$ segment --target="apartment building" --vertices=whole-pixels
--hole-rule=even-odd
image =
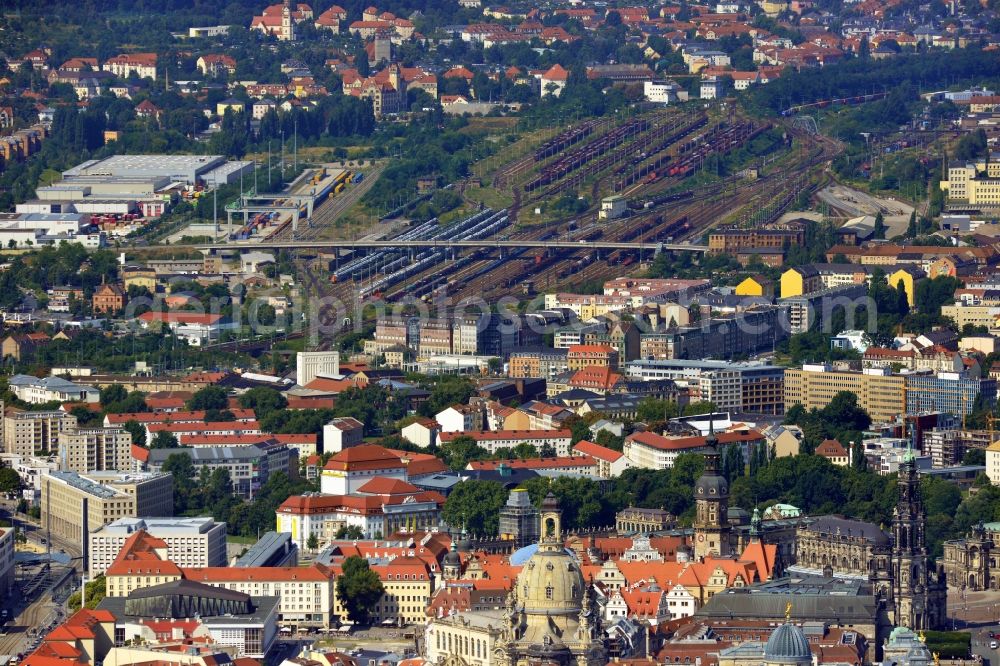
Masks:
[[[346,448],[360,444],[363,440],[364,424],[351,417],[336,417],[323,426],[323,448],[325,452],[338,452]]]
[[[223,567],[227,565],[226,544],[226,523],[214,521],[211,517],[172,517],[162,518],[156,517],[136,518],[121,518],[90,533],[89,541],[89,574],[91,578],[105,573],[118,556],[129,537],[142,530],[154,538],[162,540],[166,546],[166,558],[181,567]]]
[[[948,178],[940,183],[941,189],[945,191],[949,200],[964,201],[974,205],[993,204],[1000,203],[1000,163],[992,160],[984,160],[977,163],[970,163],[960,166],[953,166],[948,169]]]
[[[784,385],[785,410],[799,403],[807,409],[823,409],[837,393],[845,391],[856,394],[859,406],[867,412],[875,422],[893,421],[898,415],[906,413],[906,381],[903,376],[890,374],[887,368],[871,368],[861,371],[837,370],[828,364],[806,364],[800,369],[789,369],[785,370]]]
[[[77,428],[77,418],[71,414],[60,411],[20,411],[10,413],[3,418],[4,452],[29,457],[59,451],[59,433]]]
[[[825,318],[828,322],[835,312],[841,308],[853,318],[857,312],[857,308],[866,304],[867,288],[864,282],[837,285],[827,288],[818,287],[812,291],[784,297],[778,300],[778,305],[786,310],[788,329],[793,335],[809,331]],[[865,326],[865,321],[857,321],[856,325]],[[848,319],[848,325],[852,325],[852,319]]]
[[[41,524],[58,537],[78,543],[85,537],[82,517],[85,499],[87,503],[87,531],[96,530],[121,518],[145,516],[170,516],[173,512],[173,478],[166,474],[124,474],[113,472],[94,472],[84,476],[75,472],[53,471],[42,477],[41,505]]]
[[[380,577],[384,590],[383,594],[374,610],[377,621],[390,622],[397,626],[408,625],[424,625],[427,620],[427,607],[434,590],[435,572],[424,559],[409,555],[395,558],[385,565],[376,564],[371,567]]]
[[[60,465],[63,470],[84,473],[99,471],[131,471],[135,465],[132,455],[132,438],[130,432],[122,428],[79,428],[59,432],[57,437]]]
[[[670,380],[688,385],[696,390],[698,400],[713,402],[719,410],[758,414],[780,414],[784,412],[784,368],[753,362],[732,363],[716,360],[645,359],[629,362],[624,369],[626,377],[632,380],[651,381]]]
[[[130,75],[134,74],[140,78],[147,78],[156,79],[157,57],[156,53],[132,53],[114,56],[103,63],[102,70],[110,72],[122,79],[127,79]]]
[[[761,352],[773,350],[774,346],[788,336],[787,312],[782,308],[769,305],[758,305],[730,315],[714,317],[702,321],[695,325],[683,326],[666,333],[667,338],[664,342],[667,359],[690,359],[707,358],[728,359],[755,355]]]
[[[442,433],[478,430],[483,427],[483,411],[481,406],[456,404],[448,407],[435,415],[435,419],[439,426]]]
[[[553,448],[557,456],[569,456],[572,433],[568,430],[509,430],[507,431],[471,431],[441,432],[438,439],[442,444],[450,441],[458,437],[469,437],[476,441],[477,445],[493,454],[504,449],[511,449],[522,443],[532,444],[539,452],[544,447],[549,446]]]
[[[454,329],[451,321],[440,319],[421,319],[418,324],[418,338],[417,351],[419,356],[447,355],[452,353],[453,347],[453,337]]]
[[[783,249],[789,246],[801,246],[804,242],[804,226],[799,224],[785,228],[748,229],[737,228],[715,229],[709,236],[709,251],[713,253],[735,253],[741,250],[762,248]]]
[[[379,318],[376,323],[374,338],[375,353],[380,353],[395,346],[407,347],[411,346],[411,338],[415,338],[417,334],[416,328],[410,326],[409,320],[398,318]]]
[[[581,370],[586,367],[595,366],[607,367],[613,370],[617,369],[620,357],[617,349],[610,345],[597,344],[593,345],[583,344],[571,346],[567,351],[567,362],[568,370],[573,371]]]
[[[986,448],[985,455],[986,474],[989,479],[991,484],[996,485],[1000,485],[1000,441],[993,443]]]
[[[960,329],[967,325],[978,326],[984,326],[991,330],[996,330],[998,326],[998,318],[1000,318],[1000,306],[983,304],[973,305],[956,301],[955,303],[943,305],[941,309],[942,316],[951,318]]]
[[[546,378],[553,377],[568,370],[567,355],[569,349],[555,349],[542,347],[534,349],[526,349],[513,351],[510,355],[508,367],[508,376],[512,378]]]
[[[979,398],[987,405],[995,405],[997,398],[997,379],[969,375],[963,372],[940,372],[936,374],[927,373],[906,375],[905,379],[906,385],[906,403],[907,413],[912,414],[933,410],[938,410],[956,415],[965,416],[970,415]]]
[[[678,456],[683,453],[700,452],[705,446],[706,436],[691,436],[669,437],[650,432],[637,432],[624,439],[623,452],[631,467],[659,470],[672,468]],[[748,447],[766,444],[766,439],[758,430],[747,429],[738,431],[718,433],[717,438],[720,447],[738,445],[745,451]]]

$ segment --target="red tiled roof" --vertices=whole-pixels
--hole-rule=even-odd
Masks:
[[[595,465],[594,459],[585,455],[574,456],[502,460],[480,461],[470,461],[467,468],[471,470],[487,470],[491,471],[497,469],[502,465],[515,469],[555,469],[573,467],[590,467]]]
[[[622,452],[614,450],[586,440],[581,440],[573,446],[573,450],[581,454],[587,455],[597,459],[604,460],[608,462],[614,462],[625,456]]]
[[[466,436],[478,441],[501,440],[522,440],[527,441],[534,440],[571,439],[572,433],[568,430],[500,430],[496,431],[460,431],[440,433],[439,438],[443,443],[459,437]]]
[[[360,445],[345,449],[330,458],[324,468],[332,470],[345,470],[379,469],[404,468],[401,458],[382,446],[374,445]]]
[[[705,446],[706,437],[702,436],[678,437],[664,437],[651,432],[632,433],[627,439],[654,448],[667,451],[676,451],[699,448]],[[754,430],[727,432],[716,434],[720,445],[759,441],[764,439],[760,432]]]
[[[420,493],[421,489],[405,481],[386,477],[376,476],[357,489],[357,492],[372,495],[391,495]]]

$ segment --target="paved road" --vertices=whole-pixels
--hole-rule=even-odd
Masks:
[[[14,521],[17,527],[23,530],[28,540],[44,547],[49,544],[42,543],[43,539],[51,542],[52,551],[62,550],[71,558],[79,558],[82,554],[81,545],[76,542],[64,539],[56,535],[47,535],[42,525],[26,514],[15,512],[16,503],[5,500],[0,500],[0,516]],[[78,559],[73,562],[77,569],[81,568]]]
[[[991,646],[997,644],[997,640],[989,637],[990,632],[1000,632],[1000,627],[995,626],[991,627],[972,630],[972,654],[983,658],[984,663],[996,665],[1000,663],[1000,652]]]
[[[22,611],[13,621],[8,623],[5,636],[0,637],[0,654],[14,655],[29,652],[37,638],[45,634],[63,619],[64,615],[61,608],[57,607],[53,602],[48,591]]]

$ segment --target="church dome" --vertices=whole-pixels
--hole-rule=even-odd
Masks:
[[[579,613],[582,603],[584,581],[579,564],[574,556],[559,543],[543,543],[537,545],[537,549],[524,566],[517,579],[518,597],[526,613],[547,615]]]
[[[808,641],[800,628],[786,622],[773,631],[765,646],[764,653],[764,661],[768,663],[795,664],[808,664],[812,662],[812,654]]]

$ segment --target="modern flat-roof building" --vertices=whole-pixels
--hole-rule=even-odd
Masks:
[[[77,425],[77,417],[65,412],[53,410],[51,411],[21,411],[11,413],[3,417],[3,431],[4,451],[9,454],[29,457],[58,450],[58,438],[60,433],[75,429]]]
[[[798,403],[807,409],[822,409],[839,392],[847,391],[856,395],[860,407],[869,413],[874,422],[888,422],[903,414],[914,414],[931,410],[941,410],[957,415],[970,414],[978,396],[982,394],[986,400],[996,403],[996,380],[969,377],[963,373],[913,374],[892,374],[889,368],[867,368],[860,372],[851,370],[838,370],[827,364],[806,364],[800,369],[786,369],[785,374],[785,410]]]
[[[906,411],[905,380],[903,376],[890,374],[887,369],[867,369],[862,372],[833,369],[830,365],[808,364],[799,369],[786,369],[785,374],[785,410],[799,403],[808,410],[814,408],[821,409],[827,405],[837,393],[846,391],[857,395],[859,406],[867,412],[875,422],[891,421]]]
[[[717,409],[756,414],[781,414],[784,410],[784,368],[760,363],[748,362],[743,363],[714,360],[634,360],[625,365],[624,371],[627,377],[649,381],[667,379],[698,387],[698,400],[713,402]]]
[[[192,518],[172,517],[121,518],[92,532],[89,537],[89,575],[93,577],[104,573],[118,555],[126,540],[138,530],[143,530],[166,543],[168,559],[181,567],[206,567],[225,566],[227,562],[226,549],[226,524],[205,516]]]
[[[96,472],[83,476],[75,472],[52,471],[42,478],[41,510],[41,525],[58,537],[81,544],[84,537],[84,500],[87,501],[86,523],[88,532],[109,524],[120,518],[144,516],[170,516],[173,512],[173,478],[166,474],[123,474],[115,472]]]
[[[236,658],[249,657],[263,661],[269,654],[278,636],[277,624],[280,601],[277,596],[251,596],[243,592],[186,580],[177,580],[133,591],[128,596],[105,597],[97,608],[109,612],[115,617],[115,636],[141,645],[149,640],[149,624],[157,620],[166,622],[186,620],[193,617],[206,628],[212,640]]]
[[[10,528],[0,528],[0,598],[4,598],[11,593],[15,580],[14,557],[15,553],[14,540],[14,530]]]
[[[228,470],[234,492],[248,496],[260,489],[274,472],[291,472],[290,462],[292,458],[290,449],[282,443],[274,444],[255,444],[244,446],[208,446],[186,447],[181,451],[189,455],[196,469],[206,468],[210,471],[219,468]],[[149,471],[159,471],[170,456],[179,452],[173,449],[154,449],[149,452],[147,464]]]
[[[916,374],[906,376],[907,391],[906,395],[907,413],[913,414],[933,409],[964,416],[971,413],[980,395],[987,404],[995,404],[997,396],[996,379],[991,378],[971,377],[964,373],[950,372],[941,372],[936,374]]]
[[[227,164],[226,158],[221,155],[176,155],[152,154],[150,155],[113,155],[103,159],[86,161],[63,172],[64,179],[86,176],[110,176],[118,178],[165,178],[188,185],[202,183],[209,184],[207,177]],[[247,173],[252,172],[253,163],[248,161],[232,163],[247,168]],[[234,182],[231,173],[222,184]],[[235,170],[235,180],[239,180],[240,170]]]
[[[83,473],[98,471],[115,471],[124,472],[131,471],[134,465],[131,452],[132,442],[131,433],[123,428],[75,428],[59,432],[57,437],[60,465],[62,470]]]
[[[266,567],[293,567],[298,565],[298,547],[294,542],[290,533],[270,531],[261,536],[256,543],[247,550],[232,566],[239,568]]]

